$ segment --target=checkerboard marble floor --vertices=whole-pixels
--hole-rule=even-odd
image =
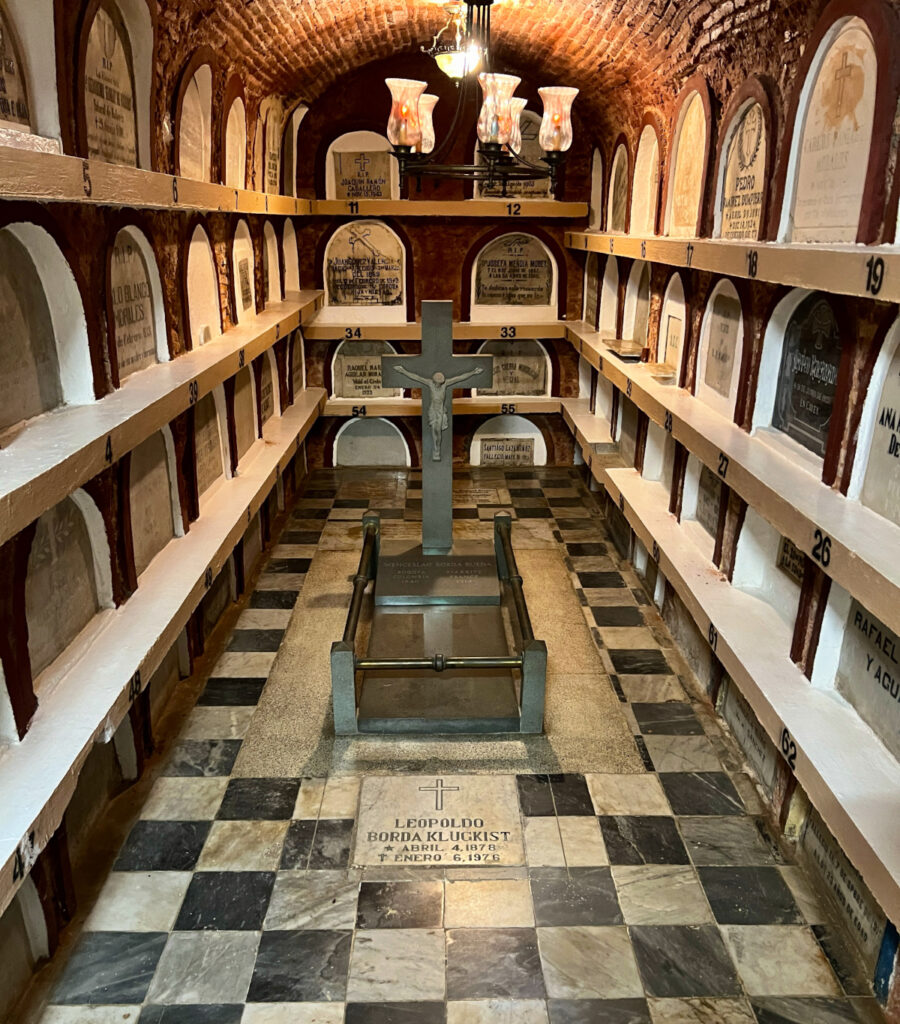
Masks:
[[[351,867],[361,778],[238,778],[230,774],[324,527],[359,518],[370,505],[366,488],[379,482],[371,507],[389,519],[422,517],[419,474],[359,474],[325,471],[312,475],[181,734],[162,751],[157,777],[78,936],[45,970],[44,995],[32,1005],[28,1019],[46,1024],[496,1024],[746,1024],[870,1022],[882,1019],[845,941],[809,881],[770,835],[756,791],[733,744],[707,708],[687,695],[673,642],[629,565],[615,555],[597,507],[575,469],[460,472],[458,519],[491,519],[498,508],[509,508],[518,519],[542,519],[565,552],[572,579],[646,770],[639,775],[518,775],[515,779],[525,847],[523,867]]]

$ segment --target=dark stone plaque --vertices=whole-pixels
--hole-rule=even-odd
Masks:
[[[721,498],[721,480],[705,464],[701,469],[699,480],[696,514],[696,519],[708,534],[715,538],[718,531],[718,523]]]
[[[489,548],[486,553],[484,544],[457,542],[448,555],[423,555],[421,546],[409,541],[383,541],[375,593],[375,605],[498,604],[500,599],[496,560]]]
[[[535,237],[525,234],[508,234],[490,242],[482,251],[477,259],[475,301],[477,305],[544,306],[551,303],[553,275],[551,260],[543,245]]]
[[[776,564],[778,568],[798,585],[802,584],[805,568],[805,555],[788,537],[782,537]]]

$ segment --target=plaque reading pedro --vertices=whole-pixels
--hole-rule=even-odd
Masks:
[[[524,850],[515,779],[511,776],[369,776],[362,782],[356,844],[352,861],[354,866],[516,866],[524,864]]]
[[[335,198],[350,200],[375,199],[391,199],[391,162],[393,158],[388,151],[370,151],[366,152],[333,152],[335,187]]]
[[[329,243],[325,274],[329,306],[398,306],[403,304],[403,257],[401,243],[388,228],[376,221],[360,221],[341,227]]]
[[[135,107],[132,71],[125,45],[124,26],[117,25],[106,9],[101,7],[97,12],[89,34],[85,59],[84,98],[88,156],[112,163],[137,166]]]
[[[754,240],[758,238],[762,211],[763,190],[767,152],[763,112],[759,103],[752,103],[741,116],[729,146],[723,183],[720,236],[725,239],[741,239]]]
[[[535,237],[524,234],[509,234],[499,238],[485,246],[477,260],[476,273],[475,304],[481,305],[546,306],[550,304],[552,296],[552,267],[550,257],[541,243]]]

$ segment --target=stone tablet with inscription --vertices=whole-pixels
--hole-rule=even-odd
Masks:
[[[547,390],[547,357],[539,344],[533,340],[520,341],[489,341],[480,349],[480,353],[493,355],[493,385],[487,389],[478,389],[479,396],[536,396],[545,395]]]
[[[612,232],[624,232],[626,223],[628,192],[628,177],[627,160],[624,155],[624,150],[621,146],[616,155],[614,162],[611,189],[611,199],[608,230]]]
[[[664,364],[670,367],[677,375],[680,370],[682,337],[683,333],[683,318],[669,313],[666,320],[666,344]],[[636,336],[635,340],[643,340]],[[646,330],[643,335],[646,337]]]
[[[291,376],[294,401],[298,400],[303,390],[303,341],[299,329],[294,332],[291,342]]]
[[[700,472],[696,512],[696,519],[708,534],[715,538],[717,536],[720,505],[721,501],[721,479],[707,467],[703,465]]]
[[[891,361],[877,408],[872,441],[861,498],[865,505],[894,522],[900,524],[900,347],[898,347]]]
[[[729,144],[723,181],[720,236],[725,239],[737,239],[758,240],[762,212],[767,152],[767,143],[763,112],[759,103],[752,103],[742,115]]]
[[[260,401],[261,421],[264,425],[275,414],[275,396],[272,370],[268,355],[264,354],[262,358],[261,371],[261,388]]]
[[[112,163],[133,166],[137,166],[137,139],[133,74],[125,41],[127,37],[124,24],[115,22],[105,8],[100,7],[95,16],[88,39],[85,58],[84,95],[88,157]]]
[[[114,323],[114,330],[120,380],[124,380],[129,375],[157,362],[157,344],[152,292],[147,265],[137,244],[126,230],[117,236],[112,255],[110,270],[110,283]]]
[[[351,860],[354,867],[427,867],[520,866],[524,864],[524,849],[516,783],[514,776],[433,776],[367,776],[362,784],[355,846]]]
[[[252,305],[253,299],[250,272],[250,259],[246,257],[240,259],[238,265],[240,299],[243,311],[249,309]]]
[[[730,397],[731,387],[735,365],[736,348],[738,343],[741,323],[741,307],[738,301],[726,295],[719,295],[714,299],[709,323],[704,372],[704,383],[726,399]]]
[[[526,110],[522,112],[520,120],[522,143],[520,154],[525,160],[541,168],[544,152],[539,140],[541,117],[532,111]],[[549,178],[508,182],[505,195],[510,197],[537,198],[548,196],[550,192]],[[479,190],[481,196],[488,197],[504,196],[502,185],[497,184],[492,189],[482,185]],[[481,163],[480,156],[476,155],[476,162]]]
[[[595,253],[588,254],[585,278],[584,319],[593,329],[597,330],[599,306],[599,256]]]
[[[30,118],[26,87],[25,68],[20,59],[8,19],[2,7],[0,7],[0,124],[11,125],[30,132]]]
[[[508,234],[490,242],[479,254],[476,265],[475,305],[546,306],[552,302],[553,270],[550,257],[543,245],[535,237],[525,234]]]
[[[207,394],[197,403],[194,415],[195,451],[198,494],[202,496],[216,480],[224,474],[218,420],[213,394]]]
[[[172,491],[167,451],[162,433],[158,431],[140,444],[131,454],[130,477],[130,498],[132,533],[136,571],[139,576],[174,535],[174,526],[172,502]]]
[[[737,686],[732,679],[726,677],[723,695],[719,706],[722,715],[728,723],[734,735],[765,790],[770,796],[774,793],[779,763],[781,759],[774,745],[759,722],[756,716],[739,691]]]
[[[401,243],[389,229],[377,221],[359,221],[340,227],[328,245],[325,274],[329,306],[399,306],[403,304],[404,287],[403,274],[403,253]]]
[[[375,398],[396,397],[402,395],[402,389],[382,388],[382,364],[381,357],[386,354],[395,354],[395,350],[388,342],[377,341],[348,341],[341,344],[334,361],[334,376],[333,385],[335,397],[342,398]]]
[[[253,399],[253,390],[250,367],[245,367],[236,374],[235,383],[234,406],[235,431],[238,461],[243,457],[256,440],[257,422]]]
[[[775,565],[789,578],[796,584],[801,585],[805,572],[806,555],[788,538],[782,536]]]
[[[391,163],[394,158],[388,151],[347,152],[332,152],[335,186],[335,198],[347,200],[391,199]]]
[[[480,461],[482,466],[534,466],[534,438],[528,437],[484,437],[480,439],[481,457]]]

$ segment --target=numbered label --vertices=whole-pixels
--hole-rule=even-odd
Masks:
[[[242,348],[238,354],[238,363],[239,369],[244,368],[246,360],[245,349]]]
[[[280,338],[280,325],[281,327],[280,321],[276,322],[275,329],[275,339],[277,342]]]
[[[632,380],[628,379],[626,389],[626,394],[628,398],[631,398],[632,392]]]
[[[664,428],[667,433],[671,434],[673,430],[673,419],[671,411],[666,411],[664,419]]]
[[[193,406],[197,402],[199,390],[197,380],[194,380],[189,383],[189,405]]]
[[[105,452],[105,460],[107,464],[111,464],[113,460],[113,450],[111,436],[108,436],[106,441]]]
[[[609,252],[610,254],[614,254],[614,239],[610,237],[609,242]]]
[[[781,735],[781,751],[787,763],[792,770],[796,769],[797,750],[796,745],[787,728],[783,727]]]
[[[507,211],[508,215],[514,217],[521,216],[522,210],[521,203],[517,202],[512,203],[507,203]]]
[[[239,201],[239,194],[238,190],[235,190],[234,194],[235,198],[235,207],[236,211],[238,209]]]
[[[347,327],[344,332],[344,339],[362,339],[362,330],[358,326],[356,329]]]
[[[518,407],[514,404],[507,403],[501,405],[501,413],[505,415],[515,415]]]
[[[204,578],[204,587],[208,590],[212,587],[214,577],[213,573],[213,569],[210,565],[206,570]]]
[[[89,163],[86,159],[83,163],[83,185],[84,195],[87,197],[91,197],[92,193],[92,184]]]
[[[686,266],[690,268],[692,266],[692,262],[694,253],[694,248],[693,244],[688,243],[686,249]]]
[[[16,849],[14,856],[13,873],[12,877],[14,883],[25,879],[25,860],[20,847]]]
[[[717,652],[717,647],[719,635],[716,627],[710,622],[708,629],[708,641],[711,648],[714,653]]]
[[[729,457],[723,453],[720,453],[719,455],[717,472],[721,479],[726,480],[730,463]]]
[[[874,256],[869,258],[866,264],[867,271],[866,292],[876,297],[882,289],[885,277],[885,264],[883,258]]]
[[[654,540],[652,547],[652,558],[654,562],[658,563],[660,558],[660,550],[657,542]]]
[[[129,686],[129,701],[133,703],[140,695],[142,691],[141,671],[137,670],[132,677]]]
[[[644,259],[646,258],[647,248],[645,240],[641,240],[641,258]]]
[[[823,533],[819,528],[814,531],[814,544],[812,550],[812,556],[823,568],[827,568],[830,564],[831,556],[832,541],[829,535]]]
[[[747,254],[748,276],[753,279],[757,278],[758,270],[758,252],[755,250],[750,250]]]
[[[179,200],[178,183],[177,178],[173,177],[172,182],[173,202],[177,204]]]
[[[355,418],[364,418],[367,413],[367,409],[365,405],[360,406],[353,406],[351,411],[351,415]]]
[[[513,339],[517,337],[517,328],[514,326],[505,326],[500,328],[500,337],[504,339]]]
[[[618,506],[620,511],[624,513],[625,506],[625,502],[624,495],[620,492],[618,500]]]
[[[598,361],[598,371],[601,372],[603,371],[603,358],[599,356]]]
[[[252,516],[251,509],[252,508],[248,507],[247,512],[247,520],[248,526],[251,522]]]
[[[348,203],[349,211],[351,215],[359,215],[359,201],[349,201]]]

